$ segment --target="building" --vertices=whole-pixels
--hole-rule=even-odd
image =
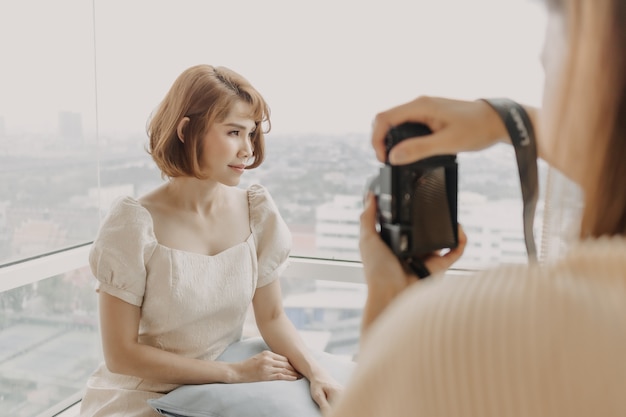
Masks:
[[[333,200],[317,207],[316,212],[316,248],[319,256],[332,258],[339,257],[344,259],[349,258],[358,259],[359,219],[363,206],[361,196],[347,195],[335,195]]]

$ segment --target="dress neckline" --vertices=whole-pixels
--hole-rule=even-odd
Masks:
[[[243,245],[251,246],[254,242],[253,235],[251,232],[248,237],[243,241],[212,255],[189,251],[170,247],[162,244],[157,241],[155,236],[155,241],[157,246],[161,248],[170,252],[176,253],[180,253],[191,256],[197,256],[205,258],[213,258],[221,256],[225,254],[238,248]]]
[[[154,222],[151,214],[148,209],[143,206],[137,199],[131,196],[126,196],[122,199],[139,208],[150,220],[150,235],[158,247],[171,252],[180,253],[193,256],[197,256],[207,258],[214,258],[231,251],[243,245],[253,246],[254,242],[253,233],[251,232],[245,240],[232,246],[212,255],[189,251],[170,247],[159,242],[154,232]],[[248,208],[250,209],[250,205],[248,202]],[[250,216],[250,210],[248,215]]]

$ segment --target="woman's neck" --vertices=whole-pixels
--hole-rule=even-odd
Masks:
[[[224,203],[224,195],[226,186],[218,182],[209,180],[203,180],[191,177],[176,177],[169,180],[165,187],[165,191],[171,204],[182,210],[205,214],[209,213]]]

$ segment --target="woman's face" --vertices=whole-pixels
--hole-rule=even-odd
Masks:
[[[203,139],[203,152],[200,163],[204,173],[208,173],[210,178],[225,185],[233,186],[238,184],[241,176],[253,155],[252,138],[256,129],[256,122],[250,118],[251,110],[250,105],[242,101],[238,101],[223,121],[216,122],[211,126]]]

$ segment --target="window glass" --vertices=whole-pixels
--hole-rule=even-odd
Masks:
[[[377,172],[378,165],[370,148],[368,133],[373,116],[381,110],[422,95],[442,95],[465,99],[506,96],[537,106],[541,100],[542,74],[539,59],[545,17],[541,3],[526,1],[475,0],[361,2],[357,1],[296,3],[283,0],[214,3],[188,0],[165,2],[107,0],[96,3],[100,139],[104,142],[101,193],[112,196],[118,193],[140,194],[162,181],[145,152],[145,122],[178,74],[191,65],[202,63],[227,66],[243,74],[264,94],[272,109],[272,130],[267,138],[268,157],[262,166],[243,175],[242,187],[258,181],[269,188],[293,234],[295,255],[357,260],[358,218],[366,180]],[[515,162],[511,149],[498,149],[478,155],[461,156],[459,221],[469,229],[478,228],[480,232],[467,232],[472,242],[460,266],[475,267],[497,261],[525,261],[521,220],[521,200]]]
[[[89,377],[103,359],[97,319],[97,296],[94,288],[95,283],[88,266],[31,284],[0,292],[0,401],[7,416],[30,417],[56,411],[71,398],[78,399]],[[358,353],[359,331],[366,290],[363,283],[344,283],[314,279],[303,279],[288,271],[281,279],[286,314],[299,331],[304,341],[310,348],[352,358]],[[251,308],[243,332],[243,338],[260,336]]]
[[[324,0],[306,3],[278,0],[236,2],[120,0],[28,0],[0,3],[0,48],[3,56],[0,77],[0,266],[94,240],[100,218],[118,195],[139,196],[164,181],[146,151],[145,123],[178,74],[191,65],[202,63],[227,66],[246,76],[264,94],[272,110],[272,130],[267,137],[267,162],[243,176],[242,188],[258,181],[269,189],[291,230],[294,242],[293,255],[358,261],[358,220],[365,183],[378,169],[368,138],[371,120],[378,111],[422,95],[440,95],[460,98],[511,97],[528,104],[540,104],[542,74],[538,59],[545,16],[540,3],[526,0],[430,0],[370,2]],[[101,357],[92,274],[85,268],[0,293],[0,395],[5,412],[16,417],[36,415],[80,391]],[[459,218],[471,240],[459,267],[475,268],[498,262],[524,262],[520,188],[513,150],[502,145],[484,153],[459,156]],[[286,311],[310,345],[350,357],[356,353],[365,286],[285,275],[282,280]],[[541,202],[535,227],[541,228]],[[254,335],[254,326],[248,326],[246,335]]]
[[[83,268],[0,293],[0,397],[4,415],[24,417],[36,416],[52,409],[83,390],[87,379],[102,359],[97,320],[97,300],[92,276],[88,268]]]
[[[357,260],[358,216],[365,182],[379,167],[369,146],[368,129],[375,112],[421,95],[442,95],[470,99],[486,96],[509,96],[530,104],[540,104],[542,74],[538,59],[545,16],[540,4],[523,0],[503,3],[497,0],[479,0],[469,3],[460,0],[368,3],[353,1],[298,4],[286,1],[214,3],[190,0],[163,2],[109,0],[90,3],[68,0],[53,3],[35,0],[2,5],[0,45],[4,54],[0,101],[0,263],[6,263],[92,240],[98,228],[98,209],[103,214],[117,195],[140,195],[163,181],[146,152],[145,124],[148,118],[180,71],[199,62],[228,66],[243,74],[265,95],[273,111],[273,130],[268,136],[267,163],[244,176],[241,187],[259,181],[269,188],[294,235],[294,254]],[[461,158],[460,221],[468,227],[483,227],[482,234],[469,235],[477,248],[490,247],[493,251],[468,252],[467,263],[490,261],[506,253],[521,260],[520,246],[506,249],[496,237],[501,232],[520,235],[519,217],[510,208],[520,204],[514,160],[503,151]]]
[[[305,279],[292,273],[288,268],[286,272],[281,278],[281,287],[283,294],[283,304],[286,315],[298,330],[305,343],[312,349],[331,353],[349,358],[355,358],[358,354],[362,314],[368,287],[363,283],[341,282],[330,280],[326,277],[319,279]],[[251,309],[244,329],[243,338],[261,336],[254,322],[254,317]]]
[[[38,1],[37,0],[0,2],[0,49],[2,56],[2,68],[0,72],[0,265],[75,245],[92,239],[98,227],[97,150],[95,102],[94,47],[91,3],[80,0]]]

